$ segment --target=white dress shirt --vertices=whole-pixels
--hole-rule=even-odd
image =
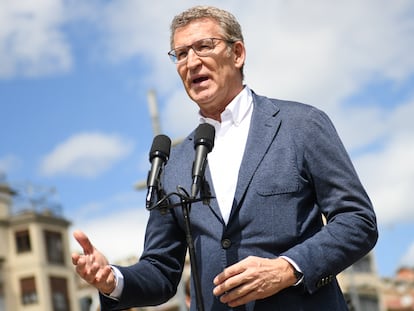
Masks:
[[[224,222],[227,224],[230,215],[236,188],[239,171],[245,148],[253,109],[252,95],[250,89],[246,86],[230,103],[221,114],[221,122],[208,118],[206,118],[200,115],[200,123],[207,122],[215,127],[215,136],[214,147],[207,157],[213,183],[215,194]]]

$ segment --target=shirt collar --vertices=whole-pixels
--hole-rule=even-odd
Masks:
[[[248,114],[249,111],[252,104],[252,91],[246,85],[241,92],[229,103],[225,109],[221,114],[221,119],[222,123],[231,121],[234,125],[238,126]],[[216,127],[220,126],[220,122],[216,120],[202,116],[199,111],[200,123],[207,123],[211,124]]]

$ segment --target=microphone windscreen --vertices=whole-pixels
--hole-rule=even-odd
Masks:
[[[215,129],[213,125],[206,123],[202,123],[204,124],[200,124],[196,130],[195,135],[194,148],[195,148],[199,145],[205,145],[208,149],[209,153],[211,151],[214,145]]]
[[[162,135],[157,135],[154,139],[150,150],[149,157],[150,163],[154,157],[159,157],[163,158],[164,161],[167,161],[169,157],[170,153],[171,144],[171,140],[168,136],[161,134]]]

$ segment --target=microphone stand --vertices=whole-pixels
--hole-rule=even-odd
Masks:
[[[199,199],[191,198],[186,190],[178,185],[178,192],[173,192],[165,195],[165,191],[161,188],[158,193],[161,198],[156,204],[147,208],[148,210],[159,209],[162,215],[164,215],[168,208],[173,208],[181,205],[184,217],[186,240],[189,252],[190,259],[191,273],[194,283],[194,287],[196,299],[196,305],[198,311],[204,311],[204,303],[201,288],[200,278],[196,259],[196,255],[192,233],[191,226],[190,214],[191,208],[192,203],[203,201],[204,204],[214,197],[201,195],[203,196]],[[172,204],[170,203],[169,198],[174,195],[180,197],[180,203]],[[208,184],[204,186],[208,188]],[[204,191],[201,191],[202,194]]]
[[[192,235],[190,218],[191,202],[186,201],[182,197],[181,201],[182,209],[184,217],[185,223],[186,240],[189,251],[191,269],[191,273],[193,277],[194,283],[197,310],[204,311],[204,307],[203,296],[202,296],[200,280],[196,258],[194,243]]]

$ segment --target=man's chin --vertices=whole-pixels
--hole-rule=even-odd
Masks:
[[[205,90],[194,92],[196,91],[191,91],[191,93],[189,94],[192,100],[200,105],[201,105],[210,101],[212,96],[211,92],[209,90],[205,89]]]

